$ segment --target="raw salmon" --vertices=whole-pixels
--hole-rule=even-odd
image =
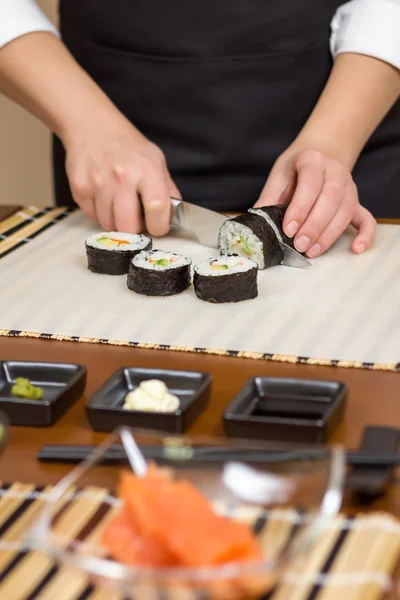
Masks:
[[[128,564],[160,566],[182,566],[197,567],[219,565],[231,562],[258,560],[262,558],[261,550],[254,534],[249,526],[229,518],[217,515],[208,499],[188,481],[173,481],[171,471],[164,471],[151,464],[145,477],[139,478],[130,472],[122,472],[118,492],[124,504],[124,510],[110,523],[103,536],[103,542],[114,558]]]
[[[125,511],[122,511],[111,519],[106,526],[102,535],[102,542],[114,559],[122,563],[133,566],[160,567],[165,567],[172,566],[177,563],[177,558],[173,555],[155,539],[148,536],[140,535],[138,531],[133,525],[130,518]]]

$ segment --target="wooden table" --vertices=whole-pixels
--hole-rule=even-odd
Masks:
[[[57,424],[49,428],[35,428],[13,427],[9,444],[0,458],[1,480],[42,483],[55,483],[71,467],[59,465],[47,465],[38,463],[35,458],[37,452],[43,444],[97,444],[105,435],[92,432],[87,422],[84,410],[85,401],[118,367],[131,366],[209,371],[214,376],[211,403],[191,429],[192,433],[222,435],[221,415],[224,408],[247,378],[254,375],[332,379],[345,381],[349,387],[348,405],[344,421],[337,430],[331,441],[343,443],[347,448],[357,447],[364,427],[373,424],[400,426],[400,373],[395,373],[296,365],[165,351],[145,350],[121,347],[17,338],[0,338],[0,360],[9,359],[78,362],[88,367],[88,380],[85,395]],[[393,485],[390,494],[367,508],[389,511],[400,516],[400,485]]]

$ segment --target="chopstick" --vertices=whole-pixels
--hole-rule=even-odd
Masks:
[[[146,459],[169,463],[185,465],[190,464],[218,463],[228,460],[242,462],[276,463],[291,460],[305,460],[315,458],[321,455],[322,447],[315,450],[311,449],[287,448],[287,450],[274,451],[262,450],[242,450],[234,448],[207,447],[188,449],[189,453],[185,455],[185,449],[179,448],[170,448],[163,446],[154,446],[144,445],[140,447]],[[81,445],[48,445],[41,448],[36,458],[41,462],[52,463],[77,464],[86,459],[97,446]],[[364,466],[373,467],[390,466],[394,467],[400,465],[400,453],[376,453],[365,451],[346,451],[346,458],[347,466]],[[106,451],[101,462],[108,465],[117,465],[124,464],[127,460],[123,447],[115,445]]]

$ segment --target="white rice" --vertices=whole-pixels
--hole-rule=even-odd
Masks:
[[[88,236],[86,240],[86,245],[99,249],[113,251],[117,250],[122,251],[128,251],[141,250],[147,247],[151,240],[149,237],[138,234],[131,234],[120,232],[102,232]],[[129,244],[123,244],[119,246],[116,243],[111,246],[107,246],[97,241],[103,237],[112,238],[118,240],[124,240],[129,241]]]
[[[222,226],[220,230],[218,244],[221,254],[237,254],[242,257],[250,259],[256,263],[259,269],[264,269],[265,265],[263,247],[261,240],[256,236],[250,228],[242,224],[229,219]],[[244,241],[250,251],[250,254],[244,251],[237,242],[241,239]]]
[[[133,264],[138,267],[151,270],[164,271],[184,266],[190,265],[191,261],[182,255],[179,255],[174,253],[157,250],[153,250],[151,251],[143,251],[136,255],[132,260]],[[150,262],[150,260],[154,261],[158,261],[163,259],[167,259],[168,265],[157,264],[154,262]]]
[[[256,263],[249,259],[244,257],[228,255],[221,255],[221,256],[210,258],[200,263],[194,267],[194,271],[199,275],[204,276],[219,276],[230,275],[236,273],[246,272],[257,267]],[[212,265],[216,266],[221,265],[227,265],[228,269],[221,270],[212,268]]]
[[[249,209],[249,213],[255,214],[263,218],[273,230],[279,242],[283,242],[283,239],[281,234],[278,228],[272,219],[267,213],[262,210],[258,209]]]

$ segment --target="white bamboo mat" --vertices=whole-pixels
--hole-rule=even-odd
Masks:
[[[79,212],[75,212],[0,259],[0,335],[8,335],[16,332],[51,334],[55,336],[87,338],[79,341],[109,340],[200,351],[204,349],[278,360],[295,360],[299,357],[321,364],[339,361],[344,366],[400,369],[400,225],[379,225],[376,243],[373,249],[360,256],[353,255],[350,250],[351,233],[344,235],[327,254],[313,262],[313,267],[305,271],[280,266],[259,273],[259,295],[257,299],[235,304],[213,305],[197,300],[192,288],[181,295],[167,298],[150,298],[136,295],[126,288],[126,276],[114,277],[97,275],[87,271],[84,239],[95,227]],[[169,236],[160,240],[154,240],[154,247],[183,253],[195,262],[213,255],[215,251],[203,247],[187,239]]]

